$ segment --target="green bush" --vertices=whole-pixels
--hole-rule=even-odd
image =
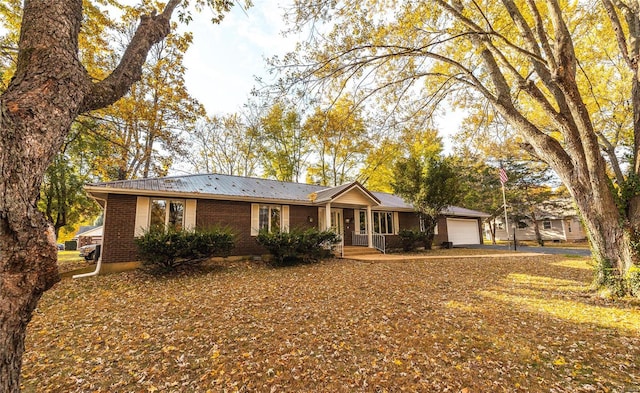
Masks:
[[[217,228],[213,229],[190,231],[179,231],[169,228],[164,229],[156,229],[146,232],[140,237],[135,239],[140,258],[144,265],[158,267],[167,270],[173,270],[178,266],[185,264],[194,264],[199,263],[214,256],[228,256],[234,245],[234,236],[230,230]]]
[[[404,251],[414,251],[420,243],[424,243],[426,239],[426,234],[418,229],[401,229],[398,234],[400,238],[402,246]]]
[[[332,255],[333,245],[340,241],[339,236],[330,231],[320,231],[314,228],[304,230],[298,229],[293,229],[289,232],[269,232],[265,230],[260,231],[257,237],[257,242],[265,248],[273,257],[273,263],[279,266],[303,262],[313,262]]]

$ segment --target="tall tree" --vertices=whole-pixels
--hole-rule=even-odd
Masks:
[[[18,392],[26,328],[41,295],[59,280],[55,239],[51,225],[37,208],[40,187],[46,171],[68,135],[72,123],[80,114],[106,107],[125,95],[131,85],[140,79],[147,54],[153,46],[164,39],[171,30],[171,15],[183,1],[171,0],[156,13],[141,15],[137,29],[116,67],[108,72],[104,78],[89,74],[79,54],[80,31],[86,16],[85,2],[81,0],[26,0],[23,5],[15,69],[12,78],[0,96],[0,349],[0,392]],[[234,4],[226,0],[199,0],[200,5],[208,4],[215,12],[214,18],[218,20]],[[183,20],[190,16],[182,12]]]
[[[377,0],[310,1],[297,0],[293,21],[301,28],[308,22],[329,21],[330,32],[302,46],[299,52],[306,61],[290,55],[285,59],[288,65],[300,65],[291,76],[317,85],[329,80],[330,87],[351,85],[360,87],[362,96],[378,96],[390,103],[413,96],[425,103],[440,104],[448,95],[458,106],[473,108],[473,103],[486,102],[521,138],[523,148],[549,165],[562,181],[575,201],[585,224],[594,256],[598,262],[600,284],[609,284],[620,293],[625,293],[627,273],[637,259],[637,239],[640,227],[640,73],[637,60],[640,56],[640,6],[637,1],[603,0],[597,2],[523,1],[503,0],[496,2],[452,0],[406,2],[392,15],[387,8],[397,2]],[[627,147],[629,165],[623,165],[621,150]]]
[[[504,212],[501,185],[499,178],[498,168],[487,164],[480,156],[473,154],[462,159],[458,156],[455,164],[460,174],[460,181],[461,205],[467,208],[482,211],[491,215],[485,221],[489,226],[492,243],[495,244],[496,218],[502,216]]]
[[[446,207],[456,204],[460,198],[460,180],[452,158],[442,158],[437,156],[424,159],[414,156],[398,160],[394,169],[395,180],[392,185],[395,193],[401,196],[407,201],[411,203],[420,216],[424,223],[426,239],[425,244],[425,249],[431,249],[433,241],[438,218],[441,213]]]
[[[529,219],[533,225],[537,243],[541,246],[545,245],[541,234],[538,219],[539,210],[543,203],[551,204],[555,196],[550,184],[552,177],[546,166],[539,163],[512,160],[502,162],[502,166],[508,174],[509,180],[507,184],[507,202],[511,209],[511,213],[514,219],[514,226],[519,221],[523,219]]]
[[[203,172],[208,173],[215,172],[223,174],[245,176],[256,176],[260,159],[258,151],[258,130],[247,122],[243,121],[240,114],[232,114],[223,116],[214,116],[199,124],[193,134],[192,143],[196,153],[189,155],[189,159],[197,172]]]
[[[377,139],[374,145],[366,154],[363,166],[359,173],[358,180],[369,189],[384,192],[392,192],[392,184],[395,176],[394,168],[398,160],[413,156],[423,160],[440,155],[443,148],[442,140],[438,135],[437,129],[424,129],[404,128],[399,134]]]
[[[182,63],[183,56],[192,41],[191,33],[170,33],[166,39],[154,45],[151,49],[143,69],[141,80],[135,83],[124,97],[101,111],[91,113],[101,118],[99,132],[112,145],[99,160],[105,178],[111,180],[120,180],[153,176],[166,176],[175,156],[184,156],[186,152],[184,135],[195,128],[196,120],[204,115],[203,107],[187,91],[184,79],[185,67]],[[141,11],[133,10],[128,13],[124,21],[118,28],[119,35],[127,42],[129,37],[133,35],[132,19],[137,17]]]
[[[339,100],[327,109],[317,107],[314,113],[305,121],[305,127],[311,136],[315,155],[318,157],[318,163],[310,166],[307,172],[308,181],[330,186],[337,186],[355,179],[366,154],[371,150],[372,146],[364,120],[362,119],[361,110],[357,108],[353,100],[348,98],[344,98]]]
[[[262,165],[265,176],[282,181],[298,182],[306,165],[309,152],[309,134],[302,126],[300,114],[296,108],[283,102],[276,102],[260,120],[260,154],[263,159]]]

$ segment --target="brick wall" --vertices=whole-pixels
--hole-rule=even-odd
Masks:
[[[420,222],[419,217],[416,213],[412,212],[398,212],[399,224],[399,230],[408,229],[420,229]]]
[[[204,200],[200,199],[197,201],[196,218],[196,228],[202,228],[213,227],[217,226],[229,228],[235,235],[235,247],[230,254],[235,255],[257,255],[265,253],[264,249],[258,245],[254,237],[251,236],[251,203],[234,201]]]
[[[437,222],[438,234],[434,236],[433,246],[435,247],[439,246],[444,242],[448,241],[448,233],[446,221],[446,217],[440,216]]]
[[[137,261],[137,249],[133,239],[134,232],[137,197],[130,195],[123,195],[109,194],[107,202],[103,233],[103,241],[102,258],[105,263],[124,262]]]
[[[229,227],[235,234],[235,247],[232,251],[232,255],[262,255],[267,251],[256,242],[256,237],[251,235],[251,203],[247,202],[233,201],[207,200],[198,200],[196,214],[196,227],[203,228],[215,226]],[[289,224],[290,228],[300,228],[304,229],[317,226],[318,219],[317,214],[317,207],[290,205],[289,212]],[[309,216],[314,220],[311,224],[309,221]]]
[[[311,206],[298,206],[290,205],[290,228],[305,229],[317,227],[318,223],[318,208]],[[313,222],[309,222],[309,218],[310,216]]]

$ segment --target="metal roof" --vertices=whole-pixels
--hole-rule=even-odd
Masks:
[[[481,218],[485,218],[490,217],[490,214],[474,210],[464,208],[455,206],[450,206],[442,210],[442,215],[453,216],[476,217]]]
[[[298,201],[310,201],[309,195],[327,189],[328,187],[316,185],[285,182],[267,179],[214,174],[198,174],[192,175],[117,181],[88,184],[88,187],[104,188],[106,192],[118,190],[135,190],[143,192],[159,192],[193,194],[200,194],[204,197],[209,196],[219,196]]]
[[[285,201],[311,204],[330,201],[333,197],[338,196],[351,186],[358,185],[366,192],[381,202],[377,208],[386,209],[413,210],[412,206],[397,195],[379,192],[371,192],[356,182],[350,183],[335,187],[299,183],[285,182],[267,179],[217,174],[196,174],[188,175],[93,183],[87,184],[87,188],[90,193],[141,194],[160,194],[164,193],[172,195],[181,194],[199,196],[203,198],[222,199],[226,198],[235,199]],[[452,206],[442,213],[448,215],[458,215],[472,217],[488,217],[488,214],[467,209]]]

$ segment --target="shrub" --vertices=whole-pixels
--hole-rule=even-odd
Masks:
[[[413,251],[417,248],[418,244],[424,242],[426,239],[426,234],[418,229],[401,229],[398,234],[400,238],[403,250],[406,251]]]
[[[628,272],[628,283],[630,291],[633,296],[640,297],[640,265],[633,265]]]
[[[265,248],[274,257],[274,264],[279,266],[301,262],[313,262],[332,255],[333,245],[340,241],[338,235],[330,231],[320,231],[314,228],[304,230],[298,229],[293,229],[289,232],[269,232],[265,230],[260,231],[257,237],[257,242]]]
[[[178,231],[171,228],[150,230],[135,240],[139,252],[139,256],[144,265],[159,267],[165,270],[173,270],[178,266],[185,264],[196,264],[214,256],[227,256],[234,246],[234,237],[230,230],[217,228],[213,229],[190,231]]]

